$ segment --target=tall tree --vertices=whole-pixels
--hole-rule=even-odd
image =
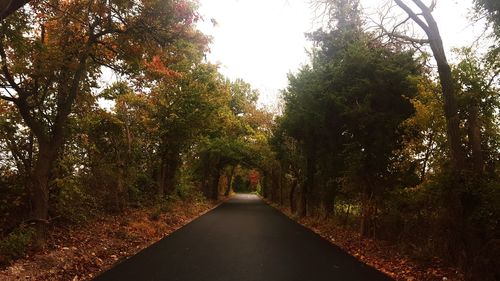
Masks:
[[[437,1],[433,0],[430,5],[426,5],[420,0],[410,0],[417,6],[413,9],[402,0],[393,0],[408,16],[412,20],[425,32],[427,39],[415,39],[404,36],[400,37],[406,40],[417,43],[429,43],[438,68],[439,80],[441,85],[444,104],[444,111],[447,124],[447,132],[450,149],[450,154],[454,165],[456,169],[460,170],[464,169],[466,164],[465,153],[462,143],[462,135],[460,131],[460,121],[458,113],[458,108],[456,98],[457,93],[455,87],[455,85],[450,66],[447,59],[439,29],[433,16],[432,12],[436,5]],[[399,36],[393,33],[392,36]]]
[[[25,124],[36,138],[37,154],[30,177],[32,182],[30,194],[33,207],[32,218],[37,224],[39,245],[44,245],[45,227],[48,221],[49,183],[51,171],[65,140],[67,124],[75,102],[83,95],[89,95],[103,65],[119,71],[137,74],[144,62],[153,60],[157,53],[167,49],[180,37],[187,34],[183,31],[190,28],[195,16],[189,3],[176,1],[107,1],[96,2],[90,1],[41,1],[30,4],[30,9],[22,9],[0,23],[0,51],[1,65],[0,82],[2,90],[1,98],[15,105]]]

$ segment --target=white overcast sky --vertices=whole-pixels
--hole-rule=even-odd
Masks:
[[[210,54],[207,56],[209,61],[220,64],[220,72],[232,79],[241,78],[248,82],[261,93],[260,103],[271,107],[277,103],[279,91],[287,86],[287,73],[296,71],[301,65],[308,62],[308,57],[305,51],[311,44],[304,38],[304,33],[315,30],[318,26],[313,25],[314,15],[308,0],[200,0],[200,13],[205,20],[198,26],[204,33],[213,37]],[[467,19],[468,13],[472,6],[472,0],[439,0],[434,15],[439,26],[446,48],[469,46],[481,31],[483,26],[472,26]],[[366,8],[368,13],[373,13],[373,7],[380,6],[386,0],[361,0],[362,6]],[[212,18],[217,21],[216,27],[210,22]]]

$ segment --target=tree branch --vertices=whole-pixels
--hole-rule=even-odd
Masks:
[[[401,0],[394,0],[398,6],[406,12],[410,18],[414,20],[424,31],[427,34],[429,34],[429,26],[424,22],[423,22],[421,18],[419,18],[417,14]],[[423,5],[423,3],[418,0],[412,0],[415,1],[413,2],[418,1]],[[424,4],[424,6],[428,11],[428,6],[427,8]]]
[[[405,22],[411,18],[409,16],[404,22],[400,23],[394,27],[392,33],[385,29],[385,27],[381,24],[379,24],[379,28],[383,29],[382,30],[387,36],[403,40],[411,43],[418,44],[427,44],[431,42],[427,39],[421,38],[423,39],[418,38],[415,38],[402,34],[396,32],[397,27],[401,25]]]
[[[58,147],[63,140],[64,127],[68,116],[71,112],[71,109],[78,93],[81,80],[84,76],[87,65],[88,51],[88,45],[87,48],[81,56],[79,60],[79,65],[73,76],[70,87],[68,91],[68,95],[62,104],[58,105],[58,109],[54,123],[54,127],[53,134],[51,141],[54,146]]]
[[[2,99],[10,102],[14,102],[18,99],[12,97],[1,95],[0,94],[0,99]]]
[[[433,0],[430,7],[429,5],[429,7],[424,4],[421,0],[412,0],[422,11],[424,13],[431,13],[435,6],[435,1]]]
[[[7,63],[7,58],[4,47],[3,43],[0,39],[0,57],[2,60],[1,67],[6,79],[14,90],[18,93],[18,98],[11,98],[7,97],[7,99],[3,96],[2,99],[13,101],[17,107],[22,117],[26,124],[33,132],[36,136],[40,142],[47,142],[47,136],[41,123],[35,119],[32,115],[30,111],[31,108],[27,101],[28,93],[21,89],[14,79],[8,68]]]
[[[486,91],[488,88],[489,90],[491,86],[495,80],[500,74],[500,70],[497,70],[489,80],[486,86]]]
[[[10,1],[3,1],[0,5],[0,21],[4,20],[5,18],[19,9],[31,0],[12,0]]]
[[[7,62],[7,58],[3,43],[0,39],[0,52],[1,64],[2,64],[1,68],[5,77],[5,78],[12,88],[17,92],[19,96],[26,96],[26,94],[19,86],[15,81],[13,76],[8,68]]]

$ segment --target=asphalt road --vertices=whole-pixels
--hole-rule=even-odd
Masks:
[[[226,202],[134,256],[115,266],[95,279],[97,281],[123,281],[132,280],[136,281],[169,280],[196,281],[316,281],[327,280],[332,281],[393,280],[381,273],[363,264],[311,231],[291,220],[253,195],[237,195]]]

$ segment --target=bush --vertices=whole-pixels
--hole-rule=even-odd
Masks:
[[[194,183],[193,176],[190,172],[185,170],[181,170],[179,178],[175,188],[175,195],[180,199],[184,201],[197,202],[201,202],[205,200],[204,196],[200,189],[196,187],[196,184]]]
[[[21,226],[17,228],[4,238],[0,242],[0,263],[6,264],[11,262],[11,261],[21,257],[24,255],[31,242],[35,232],[33,228]]]
[[[91,216],[91,212],[97,209],[95,200],[82,186],[76,177],[71,176],[54,181],[57,187],[57,192],[54,192],[52,200],[54,201],[52,212],[61,220],[73,223],[80,224],[85,222]]]
[[[255,194],[256,193],[258,195],[262,196],[262,187],[259,182],[256,186]]]
[[[158,208],[160,213],[167,213],[171,211],[173,206],[174,206],[175,202],[179,201],[180,199],[177,195],[173,194],[172,195],[168,195],[163,198],[159,199],[157,202],[157,208]]]

